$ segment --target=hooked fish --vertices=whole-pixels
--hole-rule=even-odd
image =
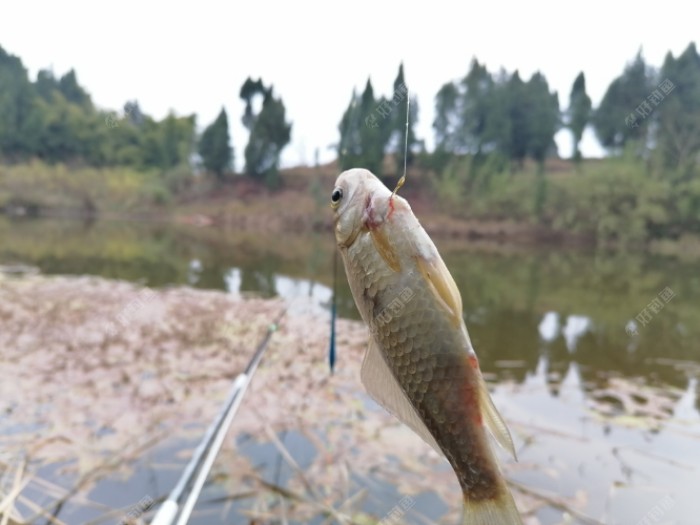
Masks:
[[[463,525],[516,525],[522,523],[513,499],[499,468],[485,431],[487,427],[498,443],[515,456],[514,445],[507,427],[492,401],[479,368],[478,360],[462,316],[462,300],[457,286],[432,241],[415,216],[406,200],[394,194],[369,170],[351,169],[340,174],[331,196],[337,244],[343,260],[348,281],[359,312],[370,330],[369,346],[362,364],[361,379],[369,394],[382,406],[419,435],[450,463],[460,483],[464,502]]]

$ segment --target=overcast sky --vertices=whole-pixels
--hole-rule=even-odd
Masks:
[[[417,3],[357,0],[345,3],[315,2],[220,1],[172,2],[122,0],[118,2],[41,1],[4,2],[0,16],[0,45],[23,60],[33,79],[39,69],[51,67],[57,76],[75,67],[79,80],[100,108],[121,109],[126,100],[137,99],[143,111],[160,119],[171,109],[180,115],[196,113],[200,129],[212,121],[223,105],[228,112],[239,167],[247,135],[239,120],[244,107],[237,94],[246,76],[261,77],[282,97],[293,125],[292,139],[283,156],[284,165],[313,162],[316,147],[324,161],[335,156],[328,146],[338,140],[337,125],[355,87],[360,91],[370,75],[376,93],[390,95],[399,63],[404,61],[407,84],[420,104],[418,135],[432,145],[433,99],[443,83],[465,76],[473,56],[493,70],[519,70],[524,79],[540,69],[553,89],[558,90],[561,107],[565,109],[573,79],[583,69],[589,94],[597,106],[611,80],[633,59],[640,46],[648,63],[659,67],[668,51],[678,54],[700,35],[700,26],[692,3],[670,0],[652,3],[600,1],[561,3],[540,1],[463,3],[438,0]],[[591,133],[584,138],[584,154],[595,155],[601,153]],[[560,155],[570,155],[570,141],[560,132]]]

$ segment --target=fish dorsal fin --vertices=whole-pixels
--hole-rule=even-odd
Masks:
[[[438,300],[449,311],[453,326],[458,327],[462,324],[462,300],[457,286],[449,271],[440,257],[438,256],[429,259],[419,256],[416,259],[418,268],[426,281],[430,284],[430,288]]]
[[[384,359],[375,340],[371,339],[363,361],[361,372],[361,379],[367,391],[374,400],[390,413],[410,428],[441,455],[445,456],[439,446],[422,421],[398,383]]]
[[[476,374],[478,377],[478,398],[482,416],[484,423],[496,441],[501,447],[512,455],[513,459],[517,461],[517,458],[513,441],[508,428],[505,422],[492,401],[488,388],[481,374],[480,370],[476,369]]]

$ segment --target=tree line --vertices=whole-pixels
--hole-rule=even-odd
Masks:
[[[685,180],[695,174],[700,153],[700,57],[693,42],[676,58],[669,52],[660,69],[652,68],[639,53],[610,84],[598,107],[594,108],[587,92],[584,71],[574,79],[565,110],[561,108],[558,93],[550,88],[544,74],[537,72],[525,80],[518,71],[491,71],[475,58],[463,78],[445,83],[435,96],[434,150],[428,153],[414,131],[419,116],[417,99],[411,97],[401,64],[389,96],[377,95],[369,78],[361,94],[354,91],[339,123],[338,158],[341,167],[364,166],[382,175],[385,156],[392,153],[398,171],[419,159],[440,174],[455,160],[467,156],[494,169],[518,170],[529,157],[542,169],[546,158],[557,155],[554,135],[564,127],[570,131],[574,145],[573,161],[581,161],[579,146],[585,129],[591,126],[602,146],[614,156],[630,148],[643,157],[653,156],[677,177]],[[35,158],[47,162],[167,170],[180,166],[200,165],[208,172],[221,179],[232,170],[235,153],[231,145],[227,112],[223,108],[213,123],[197,134],[196,115],[178,116],[172,113],[159,121],[142,112],[137,101],[128,101],[118,113],[96,108],[86,90],[79,84],[74,69],[57,78],[50,70],[41,70],[32,82],[20,59],[0,49],[0,160],[13,163]],[[291,138],[292,124],[288,122],[284,103],[271,86],[248,77],[238,93],[245,106],[241,120],[250,135],[243,153],[246,173],[275,186],[281,153]]]
[[[180,166],[202,165],[205,170],[220,178],[232,170],[234,155],[229,134],[228,116],[223,108],[215,120],[198,136],[196,129],[196,115],[177,116],[172,112],[160,121],[142,112],[137,101],[127,101],[120,112],[98,109],[85,89],[79,84],[74,69],[57,78],[51,70],[39,70],[35,81],[30,80],[26,69],[19,58],[8,53],[0,46],[0,161],[13,163],[36,159],[49,163],[62,163],[95,167],[126,166],[141,170],[157,169],[165,172]],[[242,120],[249,133],[249,140],[245,150],[245,172],[273,184],[277,172],[280,153],[291,137],[291,124],[287,122],[284,104],[273,92],[273,86],[265,86],[261,80],[246,79],[239,96],[247,105]],[[252,102],[258,96],[262,101],[260,112],[253,113]]]
[[[506,164],[517,171],[529,157],[542,169],[546,158],[558,155],[554,138],[559,129],[569,129],[574,146],[572,161],[581,162],[579,146],[585,129],[591,125],[602,146],[612,155],[619,155],[628,147],[634,147],[638,154],[648,156],[653,150],[662,160],[665,167],[688,175],[697,165],[700,148],[700,59],[695,44],[691,43],[678,58],[668,53],[661,68],[657,70],[645,63],[641,53],[612,81],[598,107],[594,108],[587,92],[584,72],[580,72],[573,82],[566,109],[561,109],[558,92],[551,90],[544,75],[538,71],[528,79],[523,79],[518,71],[490,71],[475,58],[463,78],[445,83],[436,94],[433,126],[435,146],[428,163],[440,172],[456,157],[468,155],[483,161],[490,159],[492,167]],[[400,66],[391,99],[376,97],[370,80],[359,97],[354,91],[340,123],[339,160],[343,168],[360,165],[381,172],[383,155],[396,152],[402,164],[403,154],[398,139],[404,136],[406,102],[397,107],[397,94],[406,93],[403,67]],[[409,161],[419,152],[421,142],[416,139],[413,129],[418,113],[413,110],[409,124]]]

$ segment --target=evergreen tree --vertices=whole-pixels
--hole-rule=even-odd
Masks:
[[[477,154],[481,153],[487,139],[486,130],[493,106],[491,100],[494,94],[494,79],[484,66],[474,59],[469,72],[461,82],[463,94],[459,110],[459,120],[461,124],[458,130],[458,135],[455,141],[459,152]]]
[[[468,74],[458,83],[448,83],[441,88],[436,98],[436,116],[435,121],[437,165],[445,167],[449,159],[444,155],[473,155],[478,165],[482,162],[484,155],[496,155],[504,159],[509,159],[521,166],[528,155],[542,165],[546,156],[555,148],[554,137],[560,123],[557,93],[550,93],[547,82],[542,74],[536,73],[526,84],[517,71],[510,75],[503,70],[495,77],[475,59],[471,64]]]
[[[78,84],[76,72],[72,69],[61,77],[58,83],[58,88],[67,101],[78,105],[92,107],[92,103],[90,98],[86,91]]]
[[[529,110],[527,119],[528,127],[527,152],[537,162],[540,171],[544,171],[544,162],[548,154],[556,151],[556,145],[554,141],[554,137],[560,125],[560,112],[557,92],[550,93],[547,81],[541,73],[536,72],[527,83],[526,103]]]
[[[385,151],[392,132],[392,115],[393,103],[383,98],[375,99],[371,82],[368,78],[363,94],[358,98],[354,92],[349,106],[345,112],[339,126],[340,135],[339,150],[339,159],[342,169],[361,167],[368,169],[381,178],[383,171],[383,160]]]
[[[483,137],[480,141],[480,151],[500,158],[508,161],[512,155],[513,129],[513,112],[511,108],[516,102],[512,102],[513,95],[509,87],[510,76],[505,70],[501,70],[498,74],[492,77],[487,94],[483,96],[484,116]]]
[[[215,121],[204,130],[199,143],[199,153],[202,158],[203,164],[206,170],[214,174],[219,180],[223,180],[225,173],[230,169],[233,164],[233,152],[230,142],[227,114],[223,107]]]
[[[364,121],[365,125],[361,127],[360,139],[362,155],[362,167],[371,171],[379,177],[383,176],[383,165],[384,155],[392,130],[391,112],[393,108],[390,102],[383,97],[375,99],[371,82],[369,78],[361,96],[359,108],[361,115],[365,116]],[[372,120],[373,116],[377,120]]]
[[[290,142],[292,124],[286,122],[286,110],[281,98],[273,97],[273,86],[268,89],[264,89],[264,96],[262,106],[259,114],[253,116],[248,144],[245,149],[245,159],[246,173],[257,178],[263,178],[268,186],[273,187],[278,184],[278,171],[280,155],[285,146]]]
[[[458,118],[457,109],[458,99],[460,94],[456,85],[452,82],[448,82],[441,87],[436,96],[435,101],[435,118],[433,122],[433,127],[435,134],[435,147],[436,151],[453,153],[456,151],[455,136]]]
[[[40,117],[36,112],[35,100],[36,96],[35,91],[27,76],[27,72],[19,58],[6,52],[0,46],[0,155],[10,159],[26,158],[31,155],[37,146],[41,126]]]
[[[254,81],[249,77],[248,77],[242,86],[239,95],[241,99],[245,101],[246,106],[245,107],[244,114],[242,118],[242,122],[244,126],[248,131],[252,130],[255,120],[255,116],[253,112],[252,103],[253,99],[256,95],[265,96],[265,89],[261,79]]]
[[[612,81],[605,94],[599,106],[595,111],[592,120],[596,134],[602,146],[615,153],[620,152],[625,144],[630,140],[641,141],[642,147],[646,147],[647,133],[650,121],[649,116],[651,112],[646,106],[646,98],[653,89],[651,72],[639,52],[633,63],[629,64],[621,75]]]
[[[508,80],[504,86],[507,101],[508,115],[510,122],[510,136],[503,137],[501,142],[500,149],[508,158],[517,162],[518,166],[521,168],[530,148],[530,134],[531,118],[527,87],[520,77],[517,69]]]
[[[177,117],[171,111],[162,121],[158,122],[148,119],[146,124],[140,128],[145,143],[146,159],[145,165],[149,167],[157,167],[164,171],[188,162],[193,149],[195,128],[195,117]],[[209,156],[215,160],[207,169],[221,177],[225,170],[230,169],[231,163],[230,156],[227,160],[224,155],[226,149],[221,144],[229,145],[228,126],[225,113],[224,117],[216,129],[218,138],[213,141],[216,147]],[[223,166],[223,169],[216,170],[218,166]]]
[[[414,161],[414,148],[418,143],[415,133],[415,128],[418,118],[418,105],[415,97],[410,100],[410,106],[407,107],[407,99],[410,95],[404,76],[403,64],[400,64],[399,70],[393,85],[392,103],[393,109],[391,116],[391,134],[389,140],[390,147],[395,154],[396,166],[397,175],[403,174],[404,160],[408,166]],[[408,117],[408,129],[406,129],[407,117],[407,108],[409,112]]]
[[[590,119],[592,106],[590,98],[586,92],[585,77],[583,72],[580,72],[573,84],[569,99],[568,120],[568,126],[572,134],[573,142],[573,151],[572,160],[576,163],[581,162],[581,154],[579,149],[579,145],[584,131]]]
[[[37,94],[47,101],[52,101],[54,94],[59,91],[59,83],[55,78],[52,71],[43,69],[38,72],[35,87]]]
[[[670,52],[667,56],[660,72],[657,86],[646,99],[655,109],[655,116],[659,124],[656,143],[658,143],[665,166],[679,171],[679,176],[687,178],[692,176],[700,158],[700,56],[693,42],[676,60]]]
[[[340,140],[338,146],[338,157],[341,170],[346,170],[355,167],[362,166],[362,149],[361,136],[363,123],[361,118],[359,106],[359,99],[353,89],[350,102],[341,119],[339,126]]]
[[[125,117],[130,123],[137,127],[142,125],[144,120],[144,116],[140,108],[138,101],[134,100],[132,101],[128,101],[124,104],[123,109]]]

